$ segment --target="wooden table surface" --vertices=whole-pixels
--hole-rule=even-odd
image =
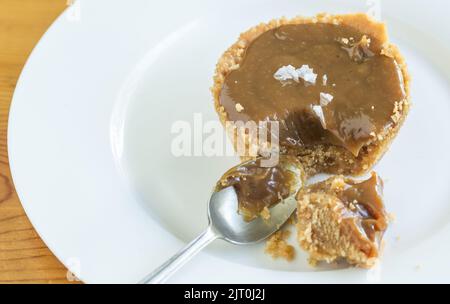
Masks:
[[[7,125],[9,108],[16,83],[25,62],[33,48],[43,34],[55,19],[67,6],[67,0],[0,0],[0,283],[68,283],[66,269],[49,250],[34,230],[23,209],[13,186],[8,162],[7,143]]]

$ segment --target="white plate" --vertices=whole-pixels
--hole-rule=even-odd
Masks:
[[[236,162],[235,157],[174,157],[170,152],[172,122],[179,120],[193,121],[193,113],[202,113],[204,120],[217,120],[209,90],[216,59],[249,26],[280,16],[309,15],[324,11],[332,13],[376,10],[378,1],[260,1],[151,1],[145,0],[123,1],[80,1],[56,21],[37,46],[23,71],[15,93],[11,110],[8,138],[10,161],[15,185],[27,214],[42,238],[59,259],[86,282],[136,282],[202,230],[206,224],[205,205],[212,185],[225,169]],[[172,278],[170,282],[267,282],[449,282],[450,221],[450,109],[449,72],[450,28],[447,15],[449,1],[404,1],[381,1],[381,18],[388,23],[392,41],[399,45],[406,58],[413,78],[412,93],[413,108],[402,131],[376,170],[386,179],[385,192],[387,207],[398,216],[386,236],[387,244],[382,262],[375,270],[345,269],[315,270],[308,267],[302,252],[293,263],[272,260],[263,254],[261,246],[237,247],[219,242],[208,248]]]

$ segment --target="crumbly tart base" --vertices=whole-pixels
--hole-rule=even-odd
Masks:
[[[298,220],[297,225],[298,240],[301,247],[309,253],[309,260],[310,264],[315,265],[320,261],[324,261],[329,263],[344,259],[350,264],[365,268],[370,268],[376,264],[380,253],[378,246],[382,244],[375,244],[368,239],[359,237],[354,235],[354,230],[348,228],[343,220],[347,206],[336,196],[336,192],[340,191],[345,185],[345,181],[343,175],[338,175],[333,177],[326,181],[328,189],[325,191],[310,191],[307,187],[301,190],[297,195],[298,204],[297,213]]]
[[[336,15],[320,14],[312,18],[298,17],[291,19],[282,18],[273,20],[267,23],[262,23],[242,33],[237,41],[222,55],[217,64],[214,77],[214,83],[211,89],[214,99],[215,108],[222,123],[226,128],[227,114],[219,101],[220,92],[223,86],[225,78],[231,71],[238,69],[244,57],[245,51],[252,41],[265,32],[282,25],[293,24],[320,23],[342,24],[353,27],[370,36],[378,39],[383,43],[381,54],[394,58],[398,65],[403,78],[405,91],[407,98],[396,103],[392,114],[392,125],[381,134],[373,134],[373,139],[362,148],[358,156],[355,156],[343,147],[328,145],[320,145],[289,150],[280,149],[281,153],[291,154],[297,156],[304,166],[309,176],[321,172],[340,174],[360,175],[368,172],[383,155],[398,132],[406,117],[409,109],[409,83],[410,79],[404,59],[396,46],[389,43],[386,28],[384,24],[376,21],[367,15],[362,14]],[[254,141],[245,134],[238,134],[238,138],[244,139],[246,151],[256,151],[260,154],[266,147],[255,146]],[[236,148],[236,130],[227,130]],[[241,159],[246,160],[252,157],[243,155]]]

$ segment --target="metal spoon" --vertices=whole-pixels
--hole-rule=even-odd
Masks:
[[[265,239],[278,230],[289,218],[295,210],[297,205],[295,195],[303,184],[304,180],[304,176],[303,169],[296,162],[282,161],[283,169],[288,170],[293,172],[297,178],[291,195],[280,202],[270,209],[270,217],[267,221],[259,217],[249,222],[243,220],[242,216],[237,212],[238,198],[234,187],[228,187],[212,194],[211,198],[208,205],[208,226],[206,230],[171,258],[139,282],[142,284],[154,284],[163,283],[203,248],[216,239],[222,239],[236,245],[244,245],[257,243]]]

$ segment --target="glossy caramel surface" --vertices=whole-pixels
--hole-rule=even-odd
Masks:
[[[381,54],[381,42],[349,26],[317,23],[312,24],[284,25],[261,34],[248,47],[239,68],[229,73],[226,77],[220,94],[219,103],[226,110],[228,121],[252,121],[275,120],[280,122],[280,144],[291,149],[319,144],[328,144],[342,146],[357,156],[360,149],[393,123],[392,117],[396,103],[406,98],[400,69],[394,59]],[[306,64],[317,77],[313,84],[302,79],[281,81],[274,76],[280,68],[288,66],[299,68]],[[331,101],[321,102],[321,96],[333,96]]]
[[[339,186],[339,188],[334,190],[336,197],[342,202],[345,207],[342,211],[342,216],[345,229],[350,229],[345,233],[352,236],[356,239],[369,240],[377,248],[388,225],[388,220],[383,201],[383,183],[380,177],[373,171],[371,177],[363,181],[358,181],[348,178],[344,178],[344,184]],[[311,192],[324,192],[326,193],[330,191],[330,182],[321,182],[310,186]]]
[[[372,177],[367,180],[358,183],[351,180],[347,179],[348,187],[339,196],[342,201],[348,206],[349,212],[345,215],[353,222],[360,232],[366,236],[370,241],[379,243],[380,240],[383,233],[386,229],[388,224],[387,218],[382,197],[383,183],[381,179],[374,173],[372,173]]]

